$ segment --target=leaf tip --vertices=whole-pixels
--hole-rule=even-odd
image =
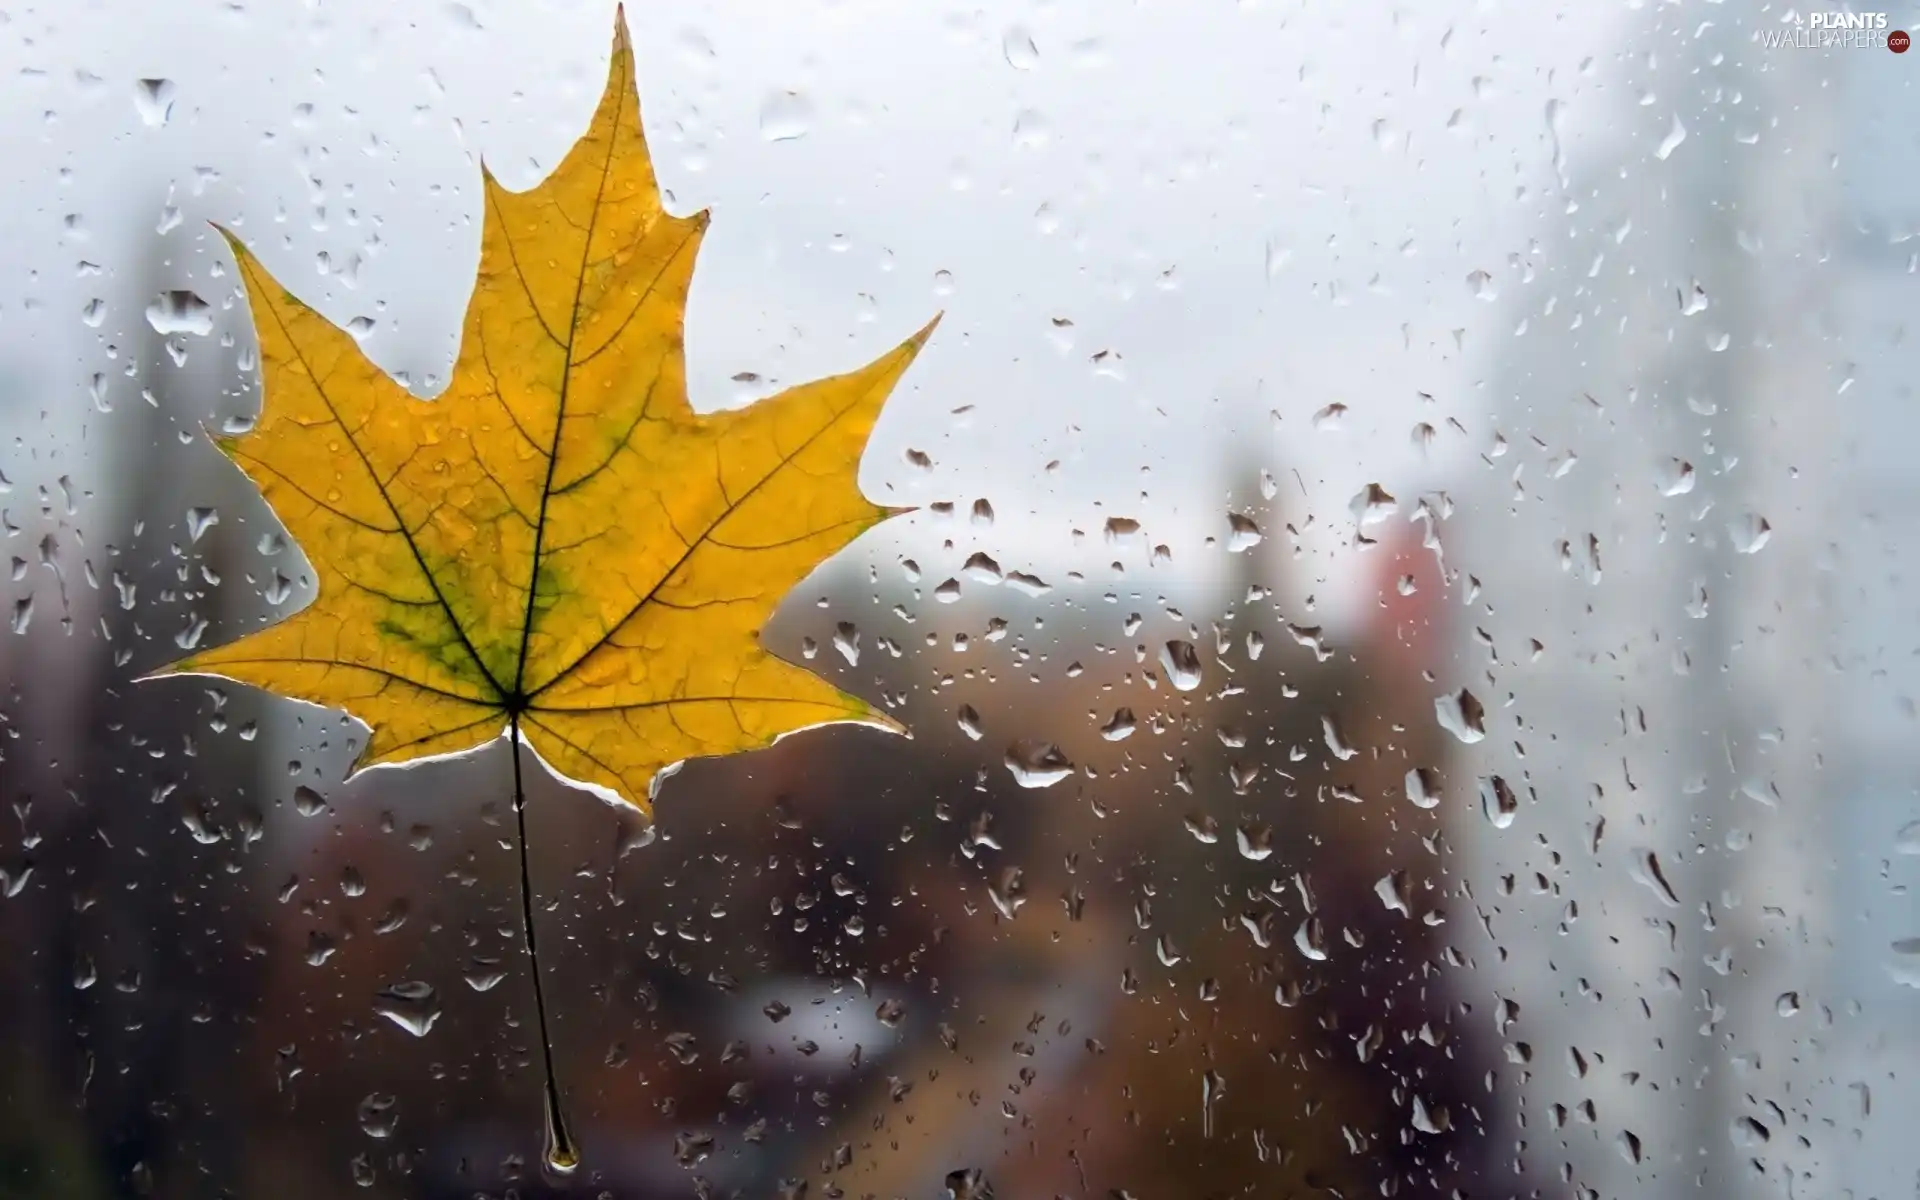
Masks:
[[[631,65],[631,45],[628,21],[624,2],[616,5],[614,20],[612,64],[610,69],[617,73],[622,65]]]
[[[944,310],[940,310],[919,330],[908,340],[913,349],[917,350],[925,345],[944,318]]]

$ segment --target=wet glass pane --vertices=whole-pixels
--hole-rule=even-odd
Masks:
[[[0,9],[0,134],[13,201],[0,244],[0,546],[7,560],[0,655],[0,1197],[525,1197],[1908,1196],[1920,1178],[1920,953],[1914,397],[1906,372],[1920,252],[1913,13],[1672,3],[788,4],[102,2]],[[326,705],[318,674],[267,686],[161,671],[352,595],[364,603],[305,649],[344,672],[358,645],[401,646],[435,687]],[[867,433],[723,417],[887,356],[940,315]],[[630,170],[547,208],[504,208],[569,164],[613,71],[612,146],[635,88],[666,224]],[[544,654],[611,689],[669,676],[656,720],[601,714],[569,742],[536,670]],[[592,471],[546,470],[539,423],[607,448]],[[491,554],[539,531],[537,585],[487,574]],[[773,678],[835,701],[779,717],[747,684]],[[692,592],[680,565],[708,542],[743,559]],[[612,600],[628,593],[679,615],[629,636]],[[456,737],[438,710],[484,685],[491,710]],[[478,468],[449,449],[490,439],[510,449]],[[481,616],[501,606],[525,619],[487,642]]]

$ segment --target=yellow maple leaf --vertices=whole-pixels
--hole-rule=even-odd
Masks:
[[[658,773],[685,760],[759,748],[796,729],[846,720],[900,728],[868,704],[766,651],[757,636],[784,594],[820,563],[891,512],[864,499],[855,481],[860,457],[885,399],[930,334],[932,323],[863,369],[796,387],[741,410],[696,415],[685,392],[685,306],[707,213],[675,218],[664,210],[643,135],[624,15],[619,16],[606,89],[586,133],[547,179],[525,193],[506,190],[485,171],[482,255],[450,384],[436,400],[417,399],[362,355],[354,339],[289,293],[229,234],[257,327],[265,396],[256,427],[220,445],[258,487],[318,571],[318,598],[295,617],[175,664],[165,672],[217,675],[353,714],[373,730],[356,769],[467,750],[511,730],[559,773],[647,809]]]

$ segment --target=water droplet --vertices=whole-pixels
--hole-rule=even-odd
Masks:
[[[1479,701],[1467,689],[1463,688],[1458,692],[1437,697],[1434,702],[1436,717],[1440,725],[1464,744],[1475,744],[1485,737],[1484,710]]]
[[[1228,512],[1229,532],[1227,548],[1230,553],[1243,553],[1259,544],[1264,538],[1258,525],[1251,517],[1235,512]]]
[[[1013,920],[1026,901],[1023,872],[1019,867],[1009,866],[1002,869],[995,881],[988,886],[989,897],[998,912],[1006,919]]]
[[[1680,907],[1680,901],[1667,877],[1663,867],[1655,852],[1650,849],[1640,848],[1633,853],[1631,874],[1633,878],[1655,893],[1667,907]]]
[[[1273,833],[1271,825],[1252,823],[1243,823],[1236,828],[1236,843],[1241,856],[1252,861],[1263,861],[1273,853]]]
[[[669,1052],[677,1062],[683,1065],[691,1065],[699,1059],[697,1040],[694,1034],[684,1031],[676,1031],[668,1034],[663,1040]]]
[[[309,787],[302,785],[296,787],[293,798],[296,811],[301,816],[310,817],[318,814],[326,809],[327,803],[324,797]]]
[[[850,622],[839,622],[831,641],[834,647],[850,665],[858,665],[860,653],[860,635],[855,625]]]
[[[984,731],[980,715],[971,705],[962,704],[957,713],[957,725],[971,740],[979,740],[983,737]]]
[[[1184,818],[1185,829],[1198,841],[1204,844],[1215,844],[1218,840],[1219,823],[1213,816],[1205,814],[1190,814]]]
[[[1321,719],[1323,727],[1323,738],[1331,753],[1340,761],[1346,761],[1356,756],[1360,752],[1346,743],[1343,736],[1331,714],[1323,714]]]
[[[967,559],[962,570],[968,577],[982,583],[992,585],[1001,583],[1005,575],[998,563],[984,552],[976,552]]]
[[[1020,787],[1035,789],[1049,787],[1072,774],[1075,767],[1058,746],[1050,742],[1031,740],[1021,740],[1008,749],[1003,762]]]
[[[192,290],[176,289],[160,293],[144,310],[146,319],[154,330],[164,336],[183,333],[203,336],[209,334],[212,328],[212,307]]]
[[[219,524],[219,516],[216,509],[208,507],[196,507],[188,510],[186,517],[188,530],[191,542],[198,542],[210,527]]]
[[[1006,573],[1005,582],[1007,587],[1024,595],[1037,597],[1049,593],[1052,589],[1051,585],[1035,575],[1019,571],[1014,571]]]
[[[1179,691],[1192,691],[1200,685],[1202,674],[1201,662],[1196,648],[1191,642],[1181,639],[1173,639],[1164,644],[1160,658],[1161,664],[1173,686]]]
[[[1109,741],[1120,741],[1130,736],[1137,728],[1137,721],[1131,709],[1126,707],[1117,708],[1111,718],[1100,730],[1102,737]]]
[[[1756,513],[1746,513],[1728,527],[1737,552],[1744,554],[1754,554],[1764,547],[1771,535],[1771,526],[1764,517]]]
[[[1733,1121],[1730,1130],[1730,1137],[1735,1146],[1744,1150],[1756,1149],[1765,1145],[1770,1141],[1770,1132],[1766,1126],[1751,1117],[1743,1116]]]
[[[463,975],[464,980],[473,991],[480,993],[488,992],[505,978],[505,972],[498,957],[476,956],[469,960]]]
[[[1500,775],[1491,775],[1480,781],[1480,787],[1483,813],[1496,830],[1510,827],[1518,811],[1518,799],[1510,786]]]
[[[1294,939],[1296,947],[1302,955],[1312,961],[1325,961],[1327,957],[1325,946],[1324,924],[1318,916],[1309,916],[1297,927]]]
[[[1400,869],[1391,872],[1377,881],[1373,890],[1388,910],[1397,911],[1406,916],[1411,916],[1410,900],[1408,893],[1408,876],[1406,870]]]
[[[1327,405],[1316,412],[1312,418],[1312,425],[1316,430],[1329,432],[1341,430],[1344,426],[1344,420],[1350,408],[1343,403],[1335,402]]]
[[[1438,773],[1431,768],[1420,767],[1409,770],[1405,777],[1405,790],[1407,799],[1417,807],[1423,809],[1432,809],[1438,806],[1442,799]]]
[[[407,981],[391,985],[377,993],[373,1010],[415,1037],[423,1037],[430,1031],[440,1014],[439,1001],[434,988],[425,982]]]
[[[1226,1093],[1225,1078],[1215,1070],[1209,1069],[1203,1072],[1202,1083],[1202,1137],[1212,1137],[1215,1109]]]
[[[137,112],[143,124],[150,127],[158,127],[167,125],[178,87],[170,78],[145,78],[136,81],[134,97]]]
[[[1895,834],[1895,852],[1902,855],[1920,855],[1920,820],[1915,820],[1901,827]]]
[[[1361,528],[1381,523],[1392,517],[1397,507],[1397,500],[1376,483],[1369,483],[1349,503],[1349,508]]]
[[[1692,464],[1684,460],[1670,457],[1658,473],[1657,483],[1663,496],[1673,496],[1685,494],[1693,490],[1695,483],[1695,473]]]
[[[1670,128],[1655,151],[1656,158],[1664,161],[1687,139],[1687,132],[1676,112],[1673,118]]]
[[[1038,66],[1039,52],[1030,32],[1018,25],[1007,28],[1002,38],[1003,55],[1008,65],[1017,70],[1030,71]]]
[[[995,1200],[994,1190],[982,1171],[978,1167],[953,1170],[946,1176],[944,1186],[949,1200]]]
[[[384,1140],[392,1135],[397,1124],[397,1099],[392,1095],[380,1093],[370,1093],[360,1102],[357,1112],[358,1122],[363,1132],[377,1140]]]
[[[763,139],[769,142],[791,141],[804,137],[809,131],[813,115],[812,103],[799,93],[790,90],[772,92],[763,100],[760,111],[760,129]]]

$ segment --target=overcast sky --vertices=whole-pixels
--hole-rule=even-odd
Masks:
[[[1402,497],[1447,481],[1488,435],[1474,383],[1513,326],[1501,296],[1558,197],[1549,101],[1557,102],[1559,151],[1574,157],[1617,135],[1619,42],[1634,5],[1576,3],[1011,3],[930,5],[858,0],[630,4],[645,114],[661,177],[679,208],[715,211],[694,291],[689,340],[696,406],[747,400],[738,372],[787,383],[858,364],[944,308],[948,317],[876,435],[863,480],[894,503],[992,497],[1006,538],[1043,558],[1106,512],[1136,517],[1181,554],[1224,527],[1223,453],[1235,445],[1303,488],[1325,538],[1319,570],[1341,576],[1349,497],[1376,480]],[[477,155],[513,187],[533,184],[580,132],[604,78],[612,2],[179,1],[162,5],[44,5],[0,26],[5,142],[15,202],[0,247],[17,292],[0,297],[7,369],[64,422],[96,421],[84,383],[142,320],[137,306],[80,319],[102,281],[75,272],[82,258],[122,275],[156,239],[171,252],[174,285],[228,300],[204,221],[232,222],[288,286],[336,318],[373,317],[368,353],[419,381],[446,366],[477,251]],[[1413,423],[1451,417],[1471,436],[1443,435],[1424,462],[1411,445]],[[1341,429],[1314,432],[1310,415],[1336,401],[1350,409]],[[931,473],[907,465],[909,446],[933,456]]]

